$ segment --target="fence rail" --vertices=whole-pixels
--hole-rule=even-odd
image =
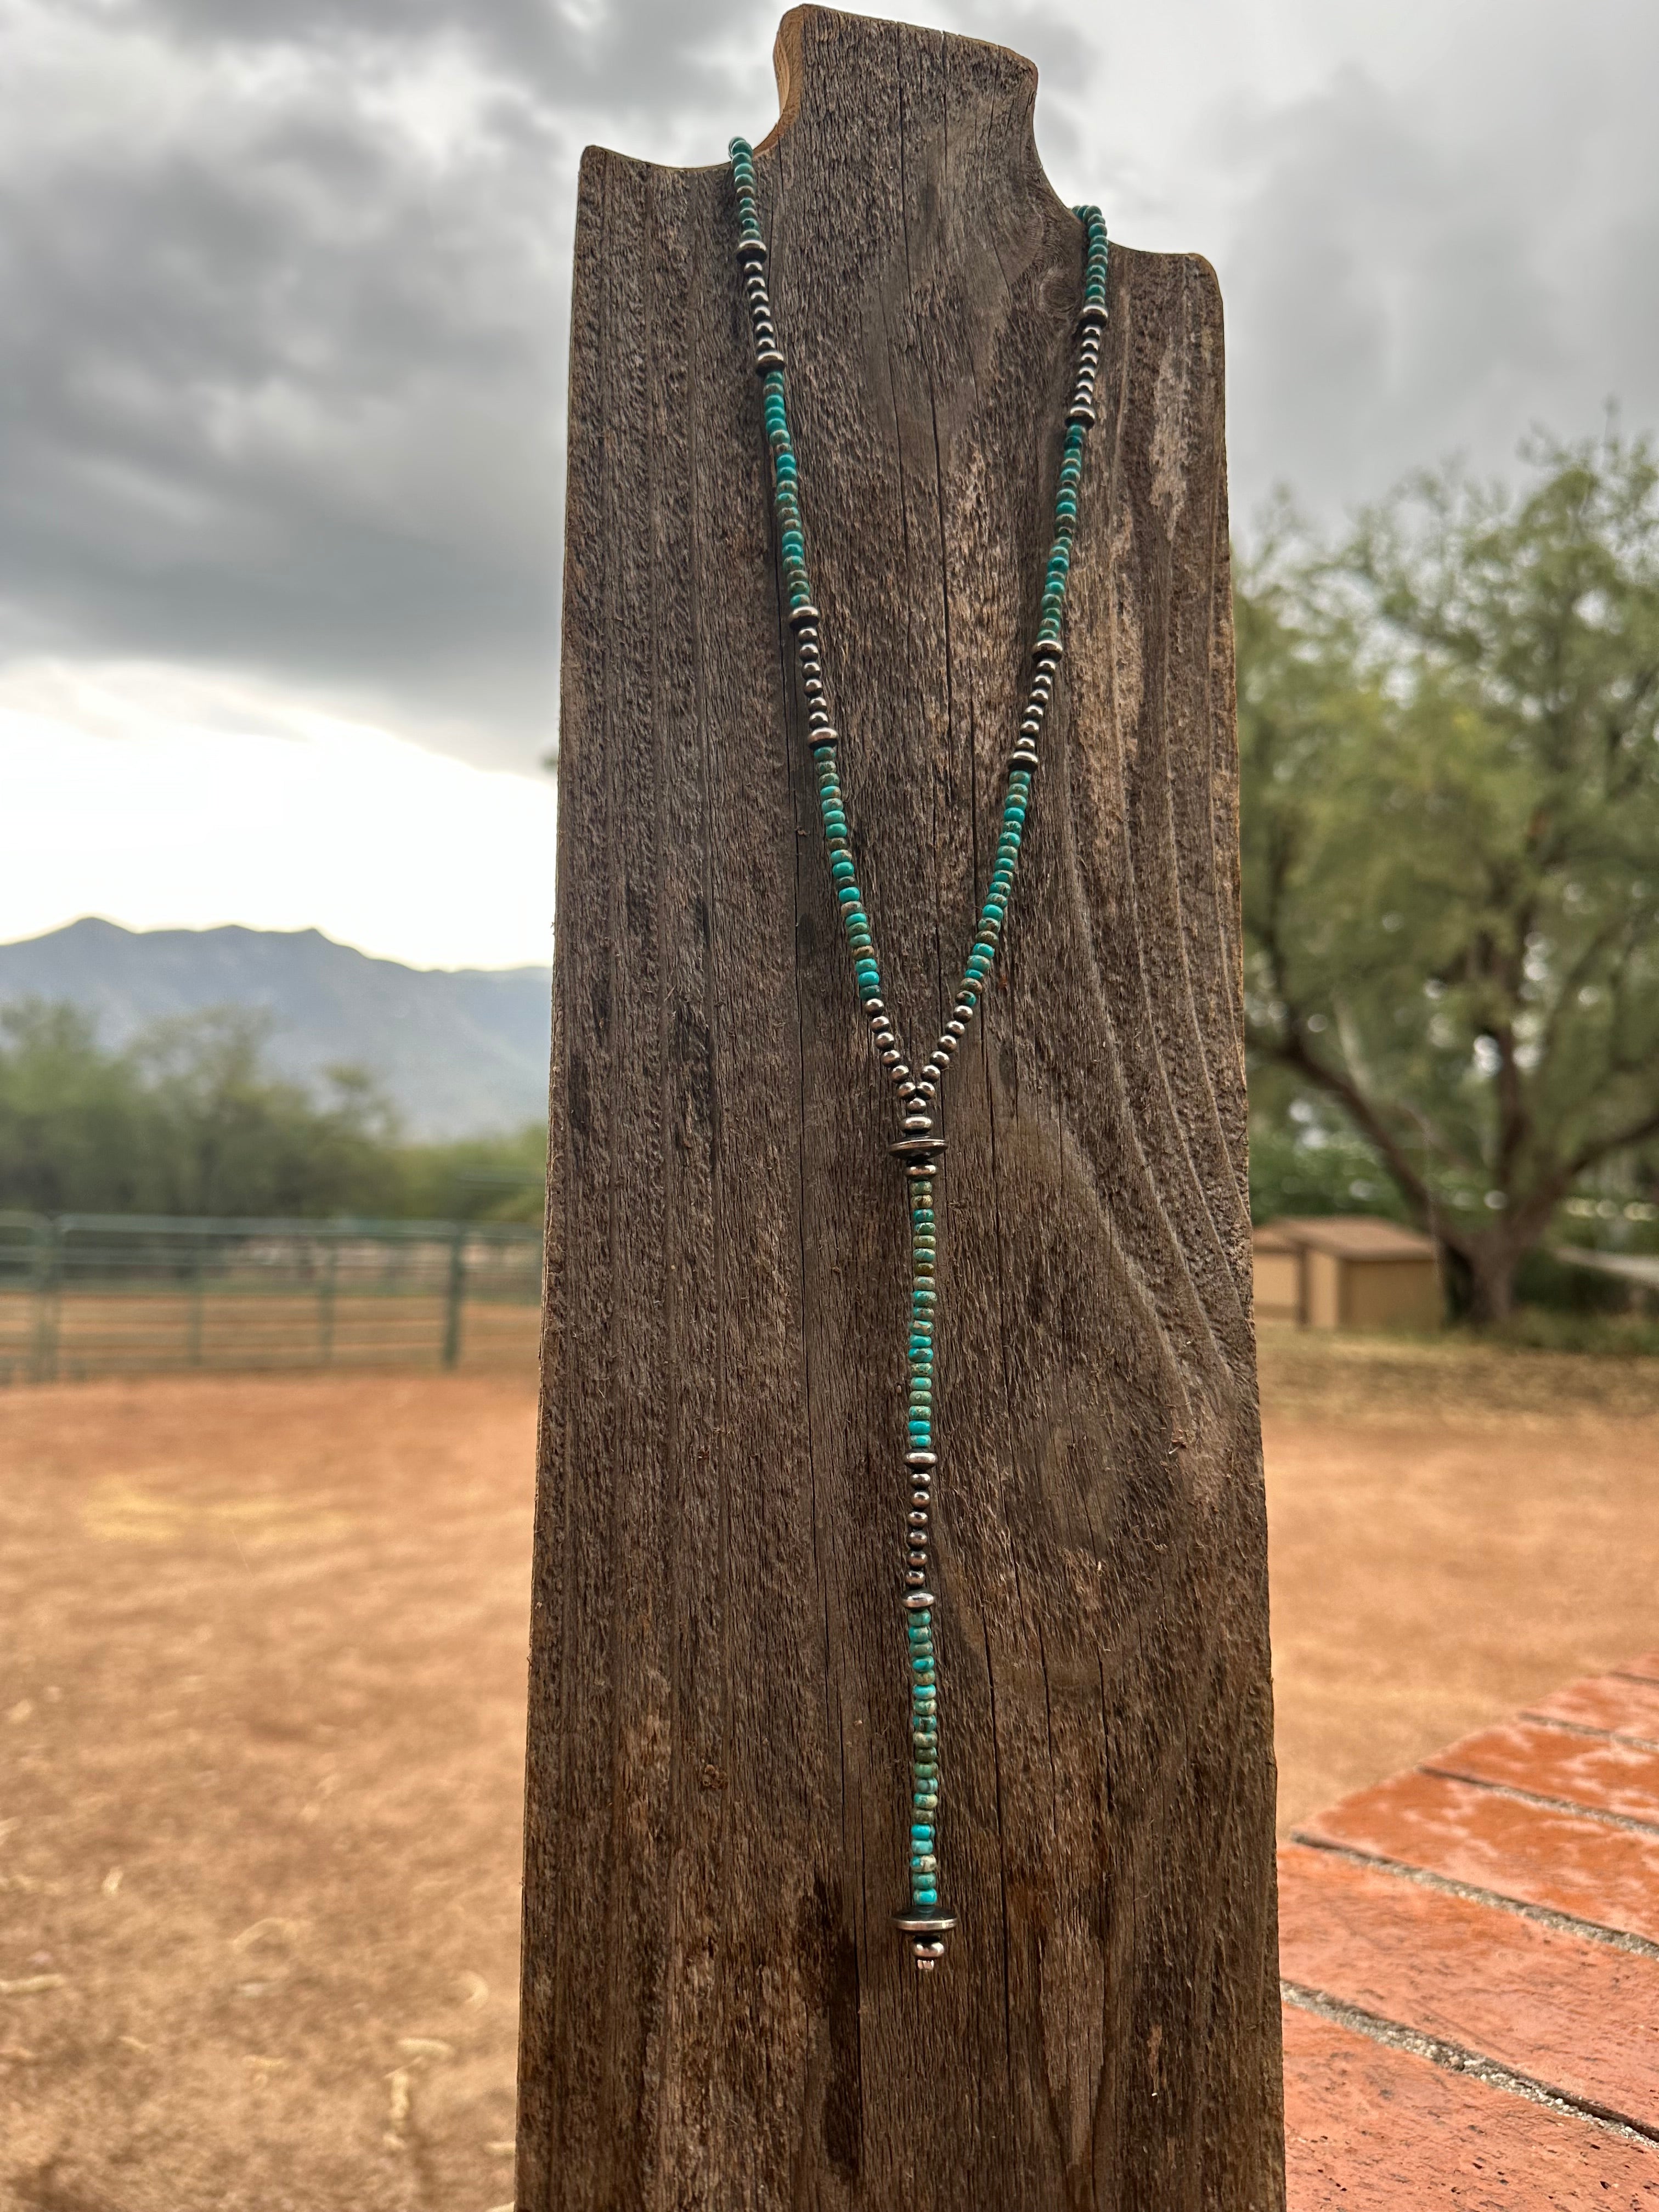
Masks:
[[[399,1364],[528,1367],[535,1359],[541,1278],[541,1232],[526,1225],[441,1222],[244,1220],[0,1212],[0,1383],[43,1382],[157,1370],[302,1368]]]

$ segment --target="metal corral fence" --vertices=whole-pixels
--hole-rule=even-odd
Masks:
[[[246,1220],[0,1212],[0,1384],[161,1370],[398,1365],[533,1367],[538,1329],[542,1234],[532,1226],[445,1222]]]

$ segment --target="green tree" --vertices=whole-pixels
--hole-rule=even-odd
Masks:
[[[202,1216],[376,1215],[511,1222],[538,1222],[544,1201],[546,1126],[442,1144],[405,1144],[392,1111],[370,1076],[349,1066],[326,1071],[320,1095],[272,1075],[266,1060],[270,1018],[258,1010],[226,1006],[154,1024],[123,1051],[101,1046],[91,1018],[72,1006],[30,1001],[0,1009],[0,1207],[44,1212],[131,1212]]]
[[[1337,1106],[1387,1170],[1411,1212],[1443,1243],[1473,1318],[1495,1321],[1510,1310],[1516,1265],[1539,1242],[1574,1180],[1659,1133],[1659,474],[1650,447],[1610,433],[1598,442],[1533,450],[1533,482],[1516,497],[1449,472],[1419,477],[1362,520],[1351,542],[1333,556],[1280,533],[1243,584],[1238,607],[1248,1024],[1252,1057]]]
[[[398,1132],[394,1114],[368,1076],[355,1067],[337,1067],[325,1072],[326,1096],[319,1104],[304,1087],[272,1077],[263,1060],[272,1022],[264,1010],[227,1006],[155,1023],[137,1042],[130,1056],[143,1079],[161,1142],[154,1172],[160,1212],[197,1216],[314,1215],[342,1211],[375,1212],[394,1210],[401,1179],[392,1148]]]
[[[404,1177],[403,1209],[414,1217],[510,1223],[540,1223],[544,1209],[548,1132],[544,1122],[538,1121],[502,1135],[405,1146],[401,1156]]]
[[[320,1103],[301,1086],[273,1078],[263,1061],[268,1018],[247,1009],[222,1008],[154,1024],[125,1052],[101,1047],[90,1017],[70,1006],[27,1001],[0,1010],[0,1206],[39,1212],[137,1212],[233,1215],[400,1212],[409,1175],[392,1115],[369,1079],[350,1067],[331,1071]]]
[[[0,1008],[0,1207],[39,1212],[143,1211],[149,1208],[154,1195],[147,1178],[158,1146],[155,1110],[133,1064],[100,1048],[92,1018],[72,1006],[31,1000]]]

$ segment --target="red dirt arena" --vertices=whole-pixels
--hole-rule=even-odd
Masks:
[[[146,1378],[11,1390],[0,1406],[0,2207],[33,2212],[491,2212],[511,2204],[520,1802],[534,1405],[529,1380],[461,1375]],[[1566,1681],[1659,1644],[1659,1371],[1655,1364],[1267,1334],[1262,1339],[1282,1826]]]

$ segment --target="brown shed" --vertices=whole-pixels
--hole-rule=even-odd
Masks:
[[[1304,1326],[1330,1328],[1433,1328],[1443,1316],[1443,1296],[1436,1249],[1431,1238],[1389,1221],[1370,1217],[1284,1218],[1254,1231],[1255,1304],[1258,1320],[1293,1321]]]

